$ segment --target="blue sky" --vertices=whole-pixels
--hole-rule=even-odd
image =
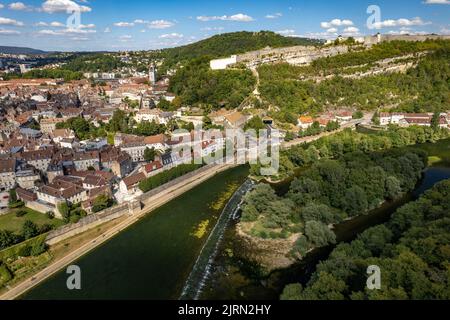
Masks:
[[[32,0],[14,1],[0,0],[0,45],[24,46],[47,50],[75,51],[80,50],[120,50],[153,49],[176,46],[194,42],[219,33],[246,30],[250,31],[269,30],[288,36],[300,36],[320,38],[334,38],[338,35],[357,36],[378,33],[405,33],[414,34],[429,33],[450,34],[450,0],[320,0],[239,0],[193,0],[189,1],[173,0],[128,0],[124,1],[100,0]],[[380,19],[375,20],[370,30],[367,25],[368,14],[367,10],[370,5],[377,5],[380,10]],[[80,11],[80,20],[76,19],[67,22],[68,18],[74,16],[67,13],[67,9]]]

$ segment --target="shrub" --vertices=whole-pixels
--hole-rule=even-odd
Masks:
[[[25,210],[18,210],[16,213],[16,217],[22,217],[26,215],[27,213],[27,211]]]
[[[46,215],[48,219],[53,220],[55,217],[55,213],[51,211],[50,211],[46,213]]]
[[[26,246],[22,246],[19,250],[18,252],[18,256],[23,257],[29,257],[31,255],[32,247],[27,245]]]

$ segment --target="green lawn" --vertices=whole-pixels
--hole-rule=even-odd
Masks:
[[[56,219],[50,219],[44,214],[35,211],[28,208],[21,208],[17,209],[13,209],[10,213],[0,216],[0,230],[7,230],[18,233],[21,231],[23,225],[26,220],[30,220],[39,226],[46,224],[54,225],[54,226],[58,227],[64,224],[62,220]],[[21,217],[16,217],[16,212],[19,210],[25,210],[29,213]]]

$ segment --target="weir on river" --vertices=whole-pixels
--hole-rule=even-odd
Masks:
[[[253,188],[254,184],[251,180],[247,180],[233,195],[225,207],[214,228],[208,238],[198,257],[196,262],[187,280],[180,297],[181,300],[198,300],[201,294],[205,284],[210,274],[212,265],[216,256],[226,229],[232,219],[235,219],[239,211],[243,196]]]

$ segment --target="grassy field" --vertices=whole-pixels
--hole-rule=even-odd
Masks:
[[[18,233],[20,232],[25,221],[30,220],[39,226],[46,224],[53,225],[56,227],[58,227],[64,224],[62,220],[56,219],[50,219],[44,214],[35,211],[28,208],[20,208],[11,210],[8,214],[0,216],[0,230],[6,230]],[[23,210],[27,211],[27,214],[21,217],[16,217],[16,211]]]

